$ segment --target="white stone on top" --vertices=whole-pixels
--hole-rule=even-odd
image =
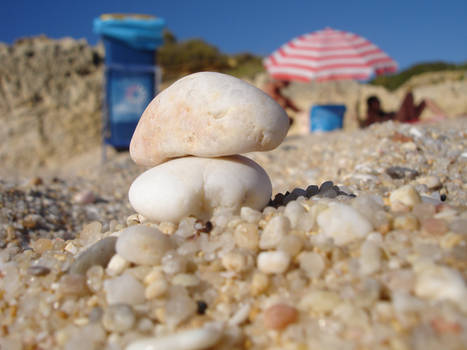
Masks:
[[[154,166],[173,158],[191,155],[201,157],[212,157],[227,156],[256,151],[265,151],[274,149],[279,145],[287,134],[289,123],[287,113],[266,93],[242,80],[225,74],[212,72],[202,72],[189,75],[177,81],[156,96],[143,113],[132,138],[130,148],[130,155],[137,164],[148,166]]]

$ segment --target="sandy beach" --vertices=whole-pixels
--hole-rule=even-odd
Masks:
[[[0,349],[17,349],[334,349],[464,349],[467,343],[466,275],[467,195],[467,119],[455,118],[443,122],[411,125],[388,122],[360,130],[337,131],[323,134],[291,135],[274,151],[246,154],[267,170],[273,185],[273,202],[261,212],[245,207],[235,216],[216,215],[208,223],[189,216],[178,223],[150,223],[134,213],[127,199],[129,185],[144,169],[133,164],[127,153],[109,152],[109,160],[103,165],[95,152],[77,162],[62,167],[63,172],[0,181]],[[129,230],[143,231],[157,228],[166,235],[168,244],[158,246],[159,262],[145,262],[131,249],[115,252],[115,243]]]

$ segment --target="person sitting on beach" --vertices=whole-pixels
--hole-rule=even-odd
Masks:
[[[289,86],[290,82],[285,80],[274,80],[267,83],[264,87],[264,91],[268,94],[285,110],[288,108],[297,113],[302,111],[296,106],[291,99],[283,95],[282,90]],[[290,126],[293,123],[293,119],[289,116]]]
[[[367,114],[366,119],[360,122],[360,127],[366,127],[374,123],[380,123],[389,120],[410,123],[419,122],[421,114],[424,110],[427,107],[438,115],[445,115],[443,111],[430,99],[424,99],[417,105],[415,105],[412,92],[408,92],[405,96],[401,105],[397,112],[385,112],[381,107],[380,100],[375,96],[370,96],[367,100]]]

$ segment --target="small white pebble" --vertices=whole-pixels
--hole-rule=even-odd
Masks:
[[[390,195],[389,199],[391,206],[395,211],[399,203],[401,203],[409,208],[413,208],[417,204],[421,203],[421,199],[419,194],[412,185],[405,185],[393,191]]]
[[[132,328],[135,322],[135,317],[134,313],[132,309],[129,305],[123,304],[110,305],[110,306],[106,308],[102,319],[102,323],[105,329],[110,332],[124,332]]]
[[[289,234],[282,238],[282,239],[279,244],[278,249],[286,252],[292,257],[296,255],[302,250],[303,246],[303,240],[300,236],[292,234]]]
[[[67,243],[64,249],[68,252],[73,255],[76,255],[78,252],[79,251],[77,247],[72,242],[68,242],[70,243]]]
[[[168,284],[166,280],[164,279],[159,279],[154,281],[146,287],[145,291],[145,295],[146,299],[150,300],[161,296],[165,294],[168,289]]]
[[[290,256],[286,253],[282,251],[269,251],[267,252],[262,252],[258,255],[257,260],[257,265],[259,270],[267,274],[282,273],[286,271],[290,263]]]
[[[172,244],[168,236],[165,235],[155,228],[143,225],[135,225],[127,228],[120,233],[116,245],[116,252],[125,259],[136,264],[147,265],[155,265],[159,263],[166,252],[172,248]]]
[[[298,259],[300,267],[310,278],[315,278],[320,276],[324,270],[325,266],[324,260],[321,255],[313,252],[303,252],[299,254]]]
[[[223,333],[223,329],[220,327],[216,327],[208,325],[202,328],[180,331],[176,333],[160,337],[156,337],[137,340],[129,344],[126,348],[126,350],[197,350],[209,348],[215,345],[220,339]]]
[[[122,273],[130,264],[131,263],[124,259],[120,256],[121,255],[115,254],[111,259],[107,266],[106,271],[106,273],[110,276],[116,276]]]
[[[353,241],[363,238],[372,231],[372,224],[356,210],[348,205],[334,202],[329,204],[329,207],[318,215],[317,222],[324,235],[333,238],[336,245],[344,245]]]
[[[260,221],[260,220],[262,216],[261,212],[258,211],[254,209],[247,207],[242,207],[240,211],[240,214],[241,218],[249,223],[255,224]]]
[[[179,285],[185,287],[193,287],[199,285],[200,281],[198,277],[192,274],[181,273],[174,276],[171,281],[173,285]]]
[[[121,303],[133,305],[143,303],[145,300],[144,292],[144,288],[142,284],[134,277],[129,273],[125,273],[118,277],[104,281],[104,289],[106,293],[107,301],[110,304],[116,304]]]
[[[262,233],[260,237],[259,247],[262,249],[269,249],[277,247],[283,237],[287,234],[291,227],[290,222],[288,218],[282,215],[279,215],[272,218],[267,224]]]
[[[467,289],[461,274],[456,270],[450,268],[439,266],[422,266],[417,273],[417,277],[415,287],[415,294],[420,297],[438,300],[450,300],[456,303],[465,311],[467,308],[465,301],[467,300]]]
[[[251,305],[249,303],[245,303],[245,304],[240,305],[238,309],[230,319],[228,322],[229,326],[237,326],[241,324],[247,320],[251,309]]]
[[[429,189],[435,189],[441,186],[442,184],[438,176],[425,176],[423,177],[419,177],[417,180],[418,183],[426,185]]]
[[[361,252],[359,262],[360,272],[364,275],[368,275],[373,273],[379,271],[381,264],[381,251],[378,243],[368,240],[366,240],[361,247]]]
[[[234,237],[235,242],[238,247],[254,251],[258,249],[259,239],[258,228],[256,224],[248,223],[241,223],[235,228]]]
[[[242,254],[238,252],[231,252],[224,254],[222,257],[222,264],[226,270],[237,272],[242,272],[240,271],[246,270],[245,269],[247,265],[246,261],[246,257]]]

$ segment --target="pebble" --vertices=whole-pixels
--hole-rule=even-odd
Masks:
[[[193,274],[181,273],[174,276],[171,281],[173,285],[177,285],[185,287],[194,287],[200,284],[200,282],[199,278],[195,275]]]
[[[172,160],[148,170],[136,178],[129,189],[129,200],[133,208],[144,217],[157,222],[179,222],[183,217],[194,216],[200,219],[211,219],[215,212],[225,211],[233,214],[239,212],[241,207],[247,206],[260,211],[267,205],[272,193],[272,185],[268,176],[262,167],[248,158],[238,155],[220,158],[207,158],[185,157]],[[186,169],[190,169],[189,176],[186,176]]]
[[[402,179],[406,178],[408,179],[412,179],[416,178],[419,174],[419,172],[413,169],[408,168],[399,166],[391,166],[385,170],[388,175],[392,178],[395,179]]]
[[[89,293],[86,282],[86,277],[82,275],[78,274],[66,274],[68,275],[63,275],[59,282],[58,291],[61,295],[68,296],[81,296],[85,295]]]
[[[247,266],[246,258],[243,254],[236,252],[229,252],[222,256],[222,264],[226,270],[231,271],[237,272],[241,272],[245,270]]]
[[[439,189],[442,185],[441,180],[436,176],[426,176],[422,177],[419,177],[417,180],[418,183],[425,185],[430,189],[434,190],[435,189]]]
[[[242,219],[248,222],[248,223],[255,224],[261,220],[262,214],[260,211],[247,207],[242,207],[240,211],[240,215]]]
[[[290,256],[286,252],[280,251],[268,251],[266,252],[262,252],[258,254],[257,261],[257,265],[259,270],[264,273],[269,274],[277,274],[284,273],[287,269],[290,263]]]
[[[286,328],[290,324],[295,323],[298,319],[298,312],[296,308],[289,305],[280,303],[281,304],[276,304],[269,307],[264,311],[264,324],[266,328],[276,330],[282,330]]]
[[[450,300],[454,302],[464,310],[464,312],[467,311],[467,307],[465,303],[467,296],[467,288],[461,274],[457,271],[446,267],[438,266],[428,266],[417,272],[417,277],[415,287],[415,294],[423,298],[427,298],[437,300]]]
[[[169,275],[173,275],[178,273],[182,273],[186,271],[187,267],[187,262],[186,258],[175,251],[169,251],[163,256],[162,261],[162,271]]]
[[[301,308],[312,311],[319,312],[329,312],[335,309],[340,302],[341,304],[341,298],[335,292],[319,290],[314,290],[304,295],[299,304]]]
[[[234,237],[235,242],[238,247],[246,249],[253,251],[257,250],[259,242],[259,238],[258,229],[257,225],[250,223],[241,223],[235,228]]]
[[[117,239],[116,237],[106,237],[93,244],[79,255],[73,263],[70,268],[70,273],[77,274],[85,274],[88,269],[93,266],[97,265],[105,267],[115,253],[115,246]]]
[[[125,350],[197,350],[210,348],[217,344],[221,338],[223,334],[222,328],[216,325],[212,326],[208,325],[201,328],[180,331],[169,335],[158,337],[148,338],[134,341],[127,346]]]
[[[291,227],[290,222],[288,218],[282,215],[279,215],[272,218],[268,223],[264,229],[260,236],[259,247],[264,250],[273,248],[277,247],[280,242],[284,236],[288,233]]]
[[[370,240],[366,240],[362,245],[360,254],[359,263],[359,267],[362,275],[369,275],[374,273],[380,270],[381,266],[381,250],[379,244],[376,243]]]
[[[130,155],[137,164],[148,166],[154,166],[162,163],[171,158],[191,155],[199,157],[217,157],[252,152],[272,150],[278,146],[287,134],[289,123],[287,114],[272,98],[261,90],[240,79],[224,74],[212,72],[200,72],[183,77],[157,95],[147,108],[141,117],[132,138],[130,146]]]
[[[396,229],[408,230],[415,231],[419,228],[419,224],[418,220],[416,216],[412,214],[403,214],[405,215],[400,215],[396,217],[393,221],[393,227]]]
[[[302,249],[304,245],[303,239],[300,236],[292,234],[291,234],[284,236],[281,240],[278,246],[278,249],[287,253],[292,257],[296,256]]]
[[[253,274],[252,281],[250,287],[252,295],[256,296],[261,294],[266,291],[269,285],[269,279],[267,275],[261,272],[256,272]]]
[[[89,190],[84,190],[77,193],[73,196],[73,201],[78,204],[85,205],[94,203],[96,200],[96,198],[95,193]]]
[[[162,278],[154,281],[146,287],[145,291],[145,295],[146,299],[150,300],[164,295],[167,291],[169,286],[168,282],[164,279]]]
[[[418,193],[412,185],[405,185],[395,190],[391,193],[389,198],[391,206],[394,210],[398,209],[397,205],[400,203],[412,209],[417,204],[421,203],[421,199]]]
[[[130,262],[126,260],[116,253],[110,260],[108,264],[106,269],[106,273],[110,276],[116,276],[120,274],[127,268],[130,266]]]
[[[311,278],[316,278],[320,276],[323,272],[325,267],[325,262],[321,255],[313,252],[303,252],[298,255],[298,260],[300,268]]]
[[[124,304],[135,305],[143,303],[145,300],[145,290],[143,285],[134,277],[130,273],[126,272],[120,276],[110,279],[104,280],[104,289],[106,293],[106,297],[108,304]]]
[[[114,304],[105,309],[102,319],[102,323],[105,329],[110,332],[124,332],[132,329],[136,319],[135,315],[130,305],[124,304]]]
[[[423,232],[434,235],[441,235],[445,234],[448,230],[448,226],[445,220],[443,219],[432,218],[428,218],[424,220],[423,220],[421,224],[421,228]]]
[[[149,227],[144,225],[135,225],[129,227],[121,232],[116,243],[116,250],[119,255],[126,260],[141,265],[155,265],[160,263],[163,256],[167,252],[173,247],[169,237],[160,232],[158,229]]]
[[[37,276],[44,276],[50,273],[51,270],[48,267],[37,265],[33,266],[30,266],[27,270],[27,271],[30,275]]]
[[[348,205],[339,203],[330,203],[329,207],[321,212],[316,219],[322,232],[327,236],[334,239],[335,245],[344,245],[353,241],[363,238],[372,231],[372,227],[371,223],[352,207]]]

